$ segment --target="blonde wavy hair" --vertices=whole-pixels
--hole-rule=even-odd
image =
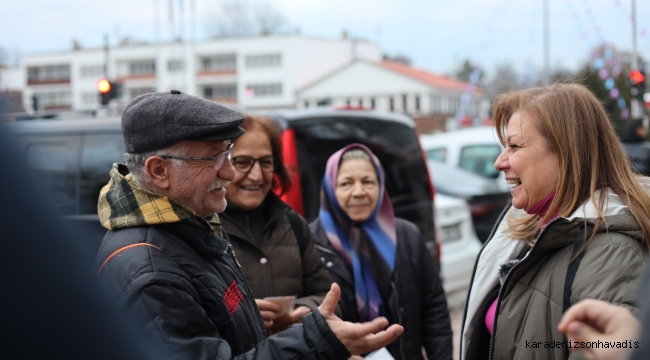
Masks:
[[[558,157],[560,167],[556,193],[545,216],[541,219],[536,215],[529,215],[519,219],[511,218],[507,219],[510,229],[510,235],[517,240],[531,241],[539,230],[541,222],[550,221],[556,213],[561,217],[568,217],[589,199],[599,213],[594,225],[595,229],[606,223],[603,213],[606,189],[611,188],[629,208],[633,216],[639,224],[644,234],[644,242],[640,244],[646,253],[650,247],[650,197],[644,190],[630,167],[628,159],[621,146],[617,135],[608,116],[599,100],[584,86],[577,84],[555,84],[549,86],[505,93],[496,98],[493,117],[500,141],[505,147],[505,133],[511,116],[517,112],[535,122],[537,128],[545,139],[549,150]],[[596,233],[595,231],[586,241],[579,253],[583,251]],[[601,189],[600,196],[595,195]]]

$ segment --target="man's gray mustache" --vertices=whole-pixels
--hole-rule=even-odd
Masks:
[[[208,190],[209,191],[215,190],[226,186],[230,183],[230,181],[223,179],[217,178],[213,183]]]

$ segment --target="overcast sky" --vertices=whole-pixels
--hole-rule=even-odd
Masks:
[[[447,74],[464,59],[469,58],[486,68],[489,74],[496,64],[511,63],[520,71],[543,67],[542,0],[266,0],[285,17],[291,28],[299,29],[303,35],[323,37],[340,37],[344,29],[351,35],[377,42],[386,54],[410,56],[416,66]],[[14,59],[16,53],[44,52],[70,49],[74,38],[86,47],[101,46],[105,32],[116,42],[118,37],[128,36],[138,40],[151,41],[155,40],[155,4],[159,4],[160,32],[162,40],[170,39],[169,0],[31,0],[9,1],[0,2],[0,44]],[[602,39],[624,50],[632,50],[631,0],[548,0],[550,4],[550,54],[552,67],[576,68],[588,58],[589,50]],[[650,0],[637,0],[638,52],[650,60]],[[206,38],[210,12],[218,11],[220,0],[194,0],[197,11],[195,29],[199,40]],[[173,0],[176,8],[183,2],[187,8],[185,14],[189,19],[192,0]],[[188,37],[192,26],[188,20],[186,28]],[[248,0],[254,3],[262,0]]]

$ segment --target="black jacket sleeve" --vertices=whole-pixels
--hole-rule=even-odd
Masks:
[[[195,301],[190,284],[178,275],[166,273],[148,273],[141,276],[132,283],[138,291],[130,294],[132,301],[125,300],[133,316],[137,318],[163,342],[175,359],[190,359],[195,360],[212,359],[348,359],[350,355],[344,346],[331,331],[321,314],[316,310],[304,317],[302,325],[295,325],[286,330],[261,341],[251,350],[239,356],[233,356],[230,346],[199,304]],[[236,338],[238,334],[229,334]]]
[[[423,279],[422,304],[422,322],[421,333],[425,350],[429,359],[452,360],[453,347],[452,342],[453,335],[446,297],[440,277],[440,268],[438,260],[434,259],[426,246],[425,242],[419,231],[417,231],[419,262],[421,265],[421,279]]]

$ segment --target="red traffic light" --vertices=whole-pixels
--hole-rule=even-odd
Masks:
[[[110,92],[112,87],[112,84],[106,79],[100,79],[97,83],[97,89],[98,89],[100,93],[105,94]]]
[[[645,79],[645,77],[643,73],[641,71],[637,70],[631,70],[629,74],[630,79],[634,84],[638,84],[642,83]]]

